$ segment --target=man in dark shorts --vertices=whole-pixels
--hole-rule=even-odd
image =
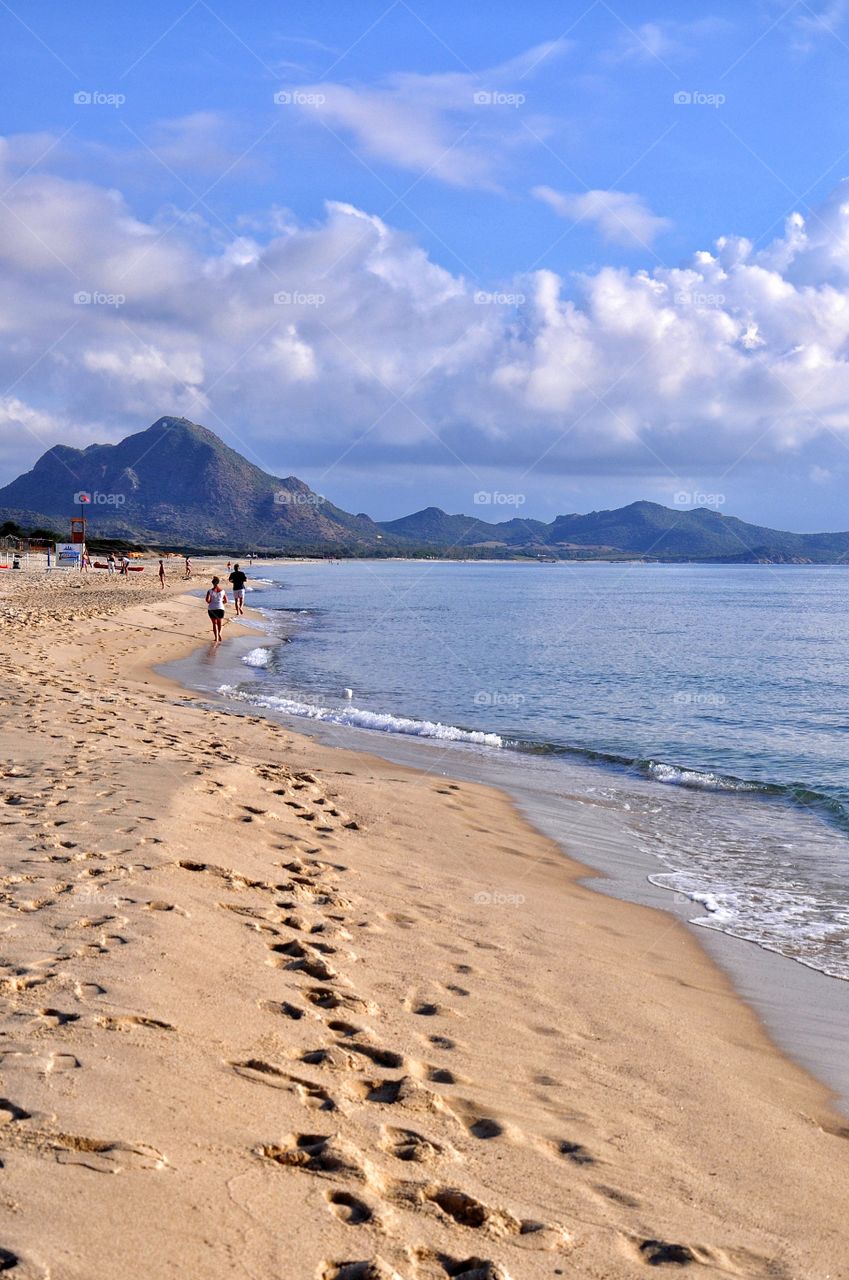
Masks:
[[[233,589],[233,597],[237,616],[242,616],[244,612],[245,585],[247,580],[247,576],[240,568],[237,562],[229,575],[228,579]]]

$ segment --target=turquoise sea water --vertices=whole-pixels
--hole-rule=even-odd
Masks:
[[[274,632],[292,640],[276,648],[259,643],[219,687],[227,697],[264,706],[283,715],[456,742],[459,750],[515,753],[529,770],[539,758],[562,763],[563,787],[620,807],[641,847],[658,861],[655,881],[695,902],[698,922],[757,942],[841,978],[849,975],[849,567],[540,565],[345,562],[262,567],[265,589],[254,596]]]

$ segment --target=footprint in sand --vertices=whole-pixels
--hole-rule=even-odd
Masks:
[[[450,1037],[440,1034],[434,1034],[428,1037],[430,1043],[435,1047],[443,1050],[450,1051],[457,1047],[457,1042]]]
[[[65,1134],[42,1135],[58,1163],[79,1165],[96,1172],[117,1174],[129,1169],[162,1170],[168,1166],[167,1160],[162,1154],[146,1144],[135,1144],[119,1141],[103,1141]]]
[[[406,1064],[402,1054],[366,1043],[352,1041],[348,1042],[347,1047],[352,1051],[361,1055],[376,1065],[389,1069],[400,1069]]]
[[[346,1191],[331,1191],[326,1193],[329,1208],[335,1217],[348,1225],[355,1226],[375,1222],[375,1214],[366,1201]]]
[[[338,1109],[337,1104],[330,1093],[322,1086],[310,1080],[293,1075],[282,1068],[260,1059],[251,1058],[244,1061],[230,1063],[236,1073],[246,1078],[262,1084],[295,1092],[304,1105],[314,1110],[334,1111]]]
[[[511,1276],[500,1264],[475,1256],[464,1258],[453,1258],[444,1253],[434,1254],[428,1249],[419,1249],[414,1251],[419,1260],[431,1261],[441,1267],[443,1273],[454,1280],[511,1280]],[[556,1269],[554,1275],[560,1274]]]
[[[319,1280],[402,1280],[402,1277],[379,1256],[369,1260],[357,1261],[325,1262],[320,1265],[319,1274]]]
[[[28,1047],[17,1047],[0,1050],[0,1068],[4,1071],[20,1067],[45,1075],[81,1068],[80,1062],[73,1054],[61,1052],[44,1052]]]
[[[439,1216],[460,1226],[484,1232],[495,1237],[524,1238],[524,1242],[534,1249],[565,1249],[572,1243],[569,1233],[559,1225],[548,1224],[531,1219],[518,1219],[507,1210],[488,1207],[471,1195],[456,1187],[431,1184],[399,1183],[394,1192],[394,1198],[401,1203],[410,1202],[423,1207],[433,1206]]]
[[[328,1029],[333,1031],[346,1037],[354,1037],[362,1035],[372,1035],[369,1029],[360,1027],[355,1024],[339,1019],[332,1019],[327,1022]]]
[[[441,1096],[426,1088],[411,1076],[406,1075],[396,1079],[373,1079],[356,1082],[352,1087],[353,1095],[361,1101],[381,1105],[403,1105],[414,1110],[452,1114]]]
[[[259,1148],[259,1154],[281,1166],[305,1170],[314,1173],[342,1174],[359,1179],[365,1179],[364,1161],[353,1144],[337,1135],[309,1134],[290,1135],[281,1145],[264,1145]]]
[[[308,956],[301,959],[293,959],[284,965],[285,969],[301,972],[321,982],[327,982],[331,981],[339,976],[337,972],[330,964],[316,956]]]
[[[335,1046],[321,1046],[303,1051],[298,1056],[298,1060],[308,1065],[318,1066],[337,1071],[351,1071],[356,1069],[356,1059],[341,1048]]]
[[[31,1118],[30,1113],[8,1099],[4,1098],[0,1098],[0,1125],[4,1126],[10,1124]]]
[[[490,1140],[503,1135],[505,1131],[503,1126],[497,1121],[491,1118],[481,1118],[468,1125],[469,1132],[475,1137],[481,1140]]]
[[[62,1026],[79,1020],[81,1016],[77,1013],[66,1012],[50,1007],[45,1007],[37,1011],[37,1020],[54,1027]]]
[[[379,1012],[377,1006],[349,991],[336,991],[332,987],[321,986],[305,989],[302,994],[311,1003],[322,1009],[331,1009],[344,1008],[373,1015]]]
[[[305,1015],[305,1010],[301,1009],[287,1001],[277,1001],[264,1000],[258,1002],[260,1008],[272,1013],[281,1015],[293,1020],[301,1020]]]
[[[428,1162],[447,1153],[457,1155],[452,1149],[411,1129],[391,1126],[382,1126],[380,1146],[382,1150],[402,1161],[420,1163]]]
[[[696,1263],[710,1266],[717,1271],[738,1271],[737,1267],[731,1265],[731,1260],[719,1251],[704,1246],[670,1242],[659,1239],[645,1239],[634,1242],[639,1260],[653,1267],[668,1265],[681,1267]],[[757,1262],[763,1263],[765,1259],[750,1254],[746,1251],[746,1260],[751,1266],[751,1273],[755,1273],[755,1267],[751,1265]],[[756,1274],[762,1274],[759,1267]]]
[[[568,1140],[561,1140],[554,1144],[557,1152],[571,1162],[577,1165],[585,1166],[597,1163],[596,1158],[580,1143]]]
[[[95,1024],[107,1030],[126,1031],[136,1027],[173,1031],[173,1025],[157,1019],[141,1015],[100,1015],[95,1018]]]

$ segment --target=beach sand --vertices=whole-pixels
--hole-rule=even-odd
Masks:
[[[210,710],[150,669],[208,641],[204,604],[187,596],[175,562],[164,598],[149,570],[126,581],[6,573],[0,581],[3,731],[0,771],[2,853],[0,977],[0,1159],[0,1268],[28,1280],[246,1276],[254,1280],[497,1280],[545,1277],[631,1277],[662,1272],[823,1280],[849,1275],[849,1127],[831,1110],[828,1092],[774,1049],[757,1020],[684,927],[665,914],[613,900],[577,883],[584,870],[524,822],[502,794],[312,742],[262,719]]]

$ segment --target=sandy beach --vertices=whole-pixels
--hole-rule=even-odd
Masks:
[[[500,793],[320,744],[258,717],[225,714],[154,673],[154,667],[210,642],[207,614],[173,561],[165,594],[147,572],[109,583],[103,575],[5,573],[0,581],[0,659],[3,670],[0,1124],[3,1183],[0,1268],[28,1280],[246,1276],[254,1280],[534,1280],[538,1277],[636,1277],[655,1267],[673,1273],[826,1280],[849,1275],[849,1131],[823,1087],[775,1050],[756,1018],[685,928],[663,913],[613,900],[577,883],[585,870],[530,827]]]

